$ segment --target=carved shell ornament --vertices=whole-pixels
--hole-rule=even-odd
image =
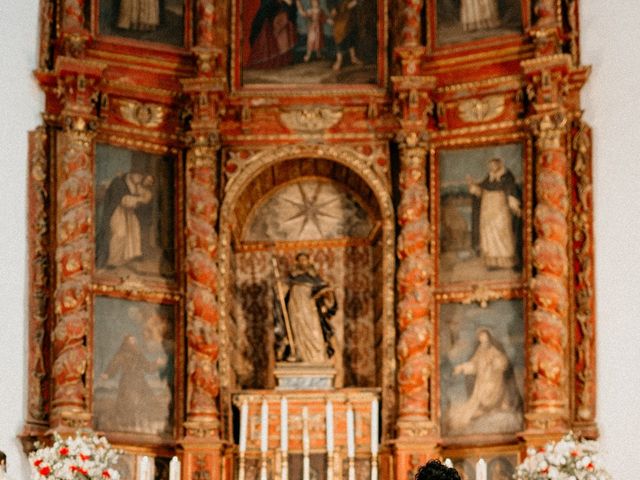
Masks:
[[[319,133],[332,127],[339,122],[343,114],[342,110],[328,107],[307,107],[307,108],[283,111],[280,115],[281,122],[289,129],[300,133]]]
[[[166,113],[161,106],[149,103],[143,103],[135,101],[122,101],[120,104],[120,114],[124,120],[138,126],[151,127],[151,128],[159,126],[162,122]]]
[[[496,95],[478,99],[476,98],[461,101],[458,105],[458,113],[461,119],[467,122],[480,122],[493,120],[498,117],[503,113],[505,106],[505,97],[501,95]]]

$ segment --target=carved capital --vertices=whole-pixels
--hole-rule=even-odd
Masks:
[[[195,78],[182,80],[183,91],[187,99],[187,104],[185,110],[184,116],[187,123],[186,127],[187,135],[195,139],[205,137],[210,139],[212,134],[218,135],[218,131],[220,118],[225,112],[225,107],[224,100],[226,88],[226,83],[224,78],[206,78],[199,77]]]
[[[536,58],[522,62],[522,67],[526,82],[526,91],[529,102],[529,115],[546,113],[555,111],[563,107],[570,86],[571,56],[562,54],[546,57]]]
[[[435,78],[423,76],[404,76],[400,77],[392,77],[393,88],[395,97],[393,106],[394,112],[399,120],[404,135],[408,138],[411,132],[421,136],[426,130],[433,110],[434,104],[431,98],[431,93],[434,88],[436,83]]]
[[[96,126],[96,107],[99,98],[101,77],[102,73],[106,66],[98,62],[84,61],[68,57],[59,57],[56,62],[54,74],[57,80],[57,86],[55,90],[63,105],[61,113],[61,122],[64,129],[80,132],[95,130]]]

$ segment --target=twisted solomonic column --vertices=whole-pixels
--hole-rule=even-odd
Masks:
[[[89,386],[85,383],[88,362],[87,335],[89,330],[91,307],[91,279],[93,268],[94,248],[91,236],[93,219],[92,196],[93,189],[92,160],[94,152],[94,124],[95,120],[94,99],[103,66],[63,57],[58,60],[55,73],[63,102],[63,108],[60,116],[63,129],[58,133],[56,145],[56,173],[57,179],[55,229],[55,287],[54,302],[55,322],[51,336],[53,393],[51,423],[54,428],[73,429],[89,424],[90,416],[87,403]]]
[[[434,260],[430,253],[431,230],[429,219],[426,160],[427,148],[413,136],[401,143],[400,154],[401,167],[400,174],[400,202],[398,208],[398,222],[400,226],[397,254],[400,262],[397,273],[398,300],[397,323],[399,334],[397,349],[399,365],[398,377],[399,401],[397,426],[399,437],[425,437],[431,429],[430,386],[434,371],[434,365],[432,353],[433,329],[431,322],[432,294],[431,280]]]

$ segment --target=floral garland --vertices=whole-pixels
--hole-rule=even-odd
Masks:
[[[47,447],[36,444],[38,449],[29,455],[29,459],[31,467],[31,480],[120,480],[120,475],[112,466],[116,464],[118,457],[117,451],[113,450],[105,437],[99,437],[94,434],[90,435],[77,433],[75,437],[62,438],[59,434],[55,433],[53,446]]]
[[[598,454],[598,442],[577,439],[573,433],[569,433],[561,441],[548,443],[545,447],[539,450],[529,449],[527,456],[517,468],[514,476],[514,480],[611,480],[611,477],[603,467]]]

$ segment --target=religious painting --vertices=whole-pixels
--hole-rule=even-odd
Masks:
[[[459,436],[515,433],[523,428],[523,399],[525,370],[523,304],[520,299],[493,301],[485,307],[474,304],[442,304],[440,310],[440,367],[441,417],[442,431],[445,436]]]
[[[103,297],[96,297],[94,305],[94,328],[93,335],[94,349],[93,378],[94,400],[94,427],[100,431],[151,435],[165,437],[172,437],[174,420],[174,372],[176,346],[175,341],[175,315],[173,306],[161,305]]]
[[[490,454],[481,456],[487,462],[487,480],[512,480],[516,467],[519,463],[517,453],[509,453],[505,452],[494,455]],[[458,472],[462,480],[476,480],[476,464],[481,457],[475,456],[452,456],[451,459],[454,467]]]
[[[521,143],[483,147],[440,151],[439,161],[439,280],[440,284],[474,281],[517,281],[521,278],[523,262],[523,148]]]
[[[174,196],[173,159],[98,143],[96,150],[95,185],[96,224],[95,231],[95,256],[97,279],[101,281],[125,281],[131,279],[156,279],[169,282],[175,277]]]
[[[184,46],[184,18],[185,0],[99,0],[99,34],[160,43],[175,46]]]
[[[377,0],[240,0],[241,56],[242,84],[364,84],[377,82],[377,52],[378,48],[377,29]]]
[[[437,43],[441,45],[472,41],[490,37],[495,37],[522,32],[522,8],[520,0],[437,0],[436,20],[437,24]]]

